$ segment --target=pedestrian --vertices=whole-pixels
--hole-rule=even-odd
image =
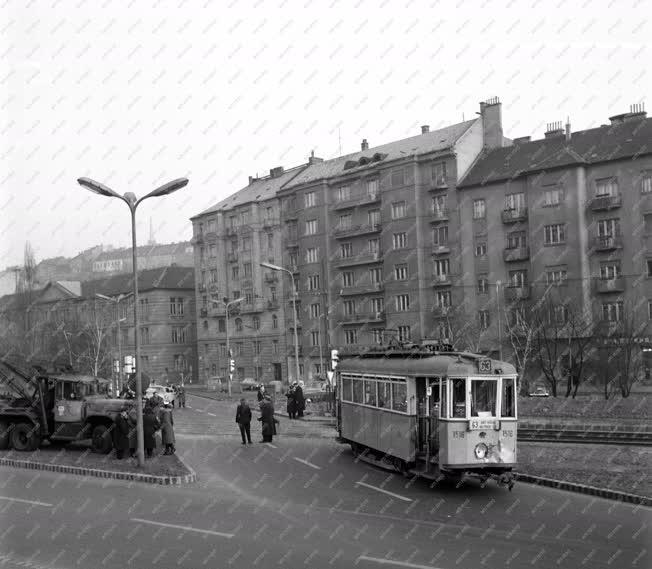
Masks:
[[[277,421],[274,416],[274,407],[269,396],[265,396],[260,405],[260,409],[261,415],[258,420],[262,422],[262,434],[263,438],[261,442],[270,443],[273,441],[273,437],[276,433],[276,425]]]
[[[161,410],[159,415],[161,427],[162,442],[165,446],[165,455],[170,455],[175,453],[175,438],[173,425],[174,425],[172,409],[169,403],[166,403]]]
[[[257,399],[259,403],[263,401],[265,397],[266,393],[265,392],[265,386],[261,383],[258,388]]]
[[[178,390],[179,404],[180,409],[181,407],[185,408],[186,404],[186,397],[185,388],[182,383]]]
[[[252,415],[251,410],[245,399],[246,398],[241,398],[240,403],[237,408],[236,413],[236,422],[239,427],[242,439],[242,444],[252,444],[250,430],[250,426]]]
[[[156,445],[155,433],[159,429],[160,425],[158,417],[156,416],[152,407],[146,407],[143,414],[143,429],[145,454],[147,458],[151,458]]]
[[[296,419],[296,400],[295,396],[294,383],[289,389],[286,395],[287,399],[287,412],[290,419]]]
[[[303,381],[299,382],[295,382],[296,386],[295,387],[294,394],[295,392],[296,410],[297,416],[300,418],[304,416],[305,404],[305,398],[303,392]]]
[[[129,434],[128,433],[130,456],[132,458],[136,456],[137,442],[137,424],[136,411],[134,407],[132,407],[127,414],[128,418]]]
[[[114,426],[114,445],[116,449],[116,458],[121,461],[124,457],[124,453],[130,446],[129,434],[130,430],[127,411],[123,410],[116,418]]]

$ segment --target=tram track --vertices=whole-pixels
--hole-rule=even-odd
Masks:
[[[652,446],[652,433],[648,432],[636,432],[597,430],[563,429],[529,428],[520,427],[518,431],[518,440],[522,442],[547,442],[570,443],[601,444],[639,446]]]

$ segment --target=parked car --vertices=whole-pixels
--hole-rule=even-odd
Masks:
[[[529,393],[530,398],[531,397],[549,397],[550,395],[548,391],[543,387],[537,387],[534,392]]]
[[[243,391],[253,391],[257,389],[258,387],[258,382],[257,382],[252,378],[244,378],[240,383],[241,387]]]
[[[155,393],[163,399],[164,403],[172,404],[176,397],[175,391],[172,387],[168,386],[156,385],[150,385],[147,389],[145,393],[145,398],[150,399]]]

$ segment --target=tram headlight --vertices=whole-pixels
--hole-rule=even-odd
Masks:
[[[488,451],[488,447],[484,443],[480,443],[475,446],[474,452],[477,459],[484,459],[486,456]]]

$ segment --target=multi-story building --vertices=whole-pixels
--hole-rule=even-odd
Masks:
[[[164,244],[150,244],[137,247],[138,263],[138,269],[142,270],[173,266],[186,267],[192,267],[194,261],[192,244],[187,242]],[[120,248],[116,249],[105,250],[94,258],[92,264],[92,271],[97,278],[100,274],[127,273],[132,272],[132,248]]]

